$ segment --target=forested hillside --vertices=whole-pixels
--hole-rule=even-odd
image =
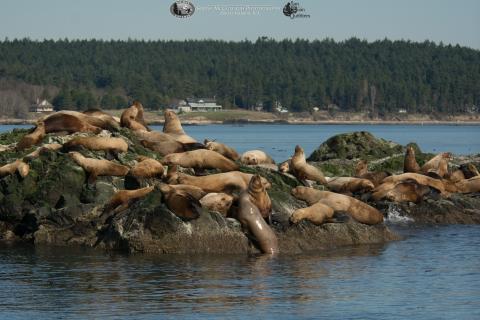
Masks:
[[[277,100],[291,111],[307,111],[314,107],[325,108],[332,103],[344,111],[360,111],[389,112],[404,108],[411,112],[433,112],[454,113],[467,111],[474,105],[480,106],[480,51],[462,47],[440,45],[430,42],[417,43],[406,41],[379,41],[371,43],[353,38],[345,42],[294,40],[276,41],[262,37],[256,41],[229,42],[208,40],[198,41],[103,41],[96,40],[60,41],[3,40],[0,44],[0,90],[13,94],[16,86],[35,85],[42,95],[53,100],[56,107],[84,109],[97,106],[108,108],[124,107],[128,100],[138,99],[148,108],[162,108],[175,98],[216,96],[217,100],[226,107],[235,106],[249,108],[260,103],[269,111]]]

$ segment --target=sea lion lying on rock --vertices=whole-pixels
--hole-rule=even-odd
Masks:
[[[180,173],[178,173],[178,183],[196,186],[209,193],[231,193],[236,190],[246,190],[248,187],[251,179],[254,175],[232,170],[231,172],[221,173],[204,176],[192,176]],[[261,179],[266,189],[271,187],[270,183],[263,177]]]
[[[165,170],[162,164],[158,161],[149,157],[139,156],[137,159],[138,163],[130,169],[128,175],[138,178],[162,178]]]
[[[420,171],[420,167],[417,162],[415,156],[415,151],[412,146],[407,146],[404,161],[404,173],[419,173]]]
[[[46,134],[45,127],[45,125],[43,121],[38,121],[36,126],[34,130],[23,137],[18,143],[16,147],[17,150],[23,150],[31,147],[35,145],[36,145],[42,141]]]
[[[465,179],[457,182],[455,184],[456,192],[461,193],[471,193],[480,192],[480,176],[476,176],[469,179]]]
[[[55,151],[60,149],[64,146],[63,145],[56,143],[52,143],[50,144],[46,144],[37,148],[37,149],[32,152],[24,157],[24,161],[30,161],[39,157],[41,153],[50,150]]]
[[[0,178],[2,178],[8,175],[15,174],[13,173],[18,172],[22,178],[26,177],[29,173],[30,169],[29,165],[22,160],[18,159],[13,162],[7,164],[1,167],[0,168]]]
[[[207,195],[207,192],[206,192],[200,188],[195,186],[183,184],[173,184],[175,185],[170,185],[168,186],[178,191],[185,192],[197,200],[199,200],[203,198],[203,197]]]
[[[203,145],[196,143],[181,143],[177,141],[171,136],[167,134],[159,132],[153,131],[133,131],[134,135],[138,138],[143,146],[149,149],[157,152],[163,156],[173,153],[175,153],[193,150],[203,148]]]
[[[214,151],[203,149],[196,150],[180,153],[175,153],[167,155],[162,159],[162,163],[166,165],[178,165],[182,167],[188,168],[203,169],[218,169],[223,172],[234,171],[239,169],[238,164],[218,153]]]
[[[177,189],[169,185],[163,184],[159,187],[161,191],[164,196],[165,203],[169,210],[173,212],[179,218],[188,220],[195,219],[199,217],[202,211],[200,202],[191,195],[183,190]]]
[[[234,199],[233,196],[229,195],[225,193],[209,193],[200,199],[202,207],[210,211],[218,212],[219,213],[226,217]]]
[[[251,200],[250,194],[247,189],[240,194],[238,202],[238,210],[235,217],[241,224],[243,228],[248,230],[248,231],[254,238],[262,252],[268,254],[275,254],[279,252],[278,244],[278,240],[276,235],[267,223],[266,223],[259,210]]]
[[[375,186],[370,180],[360,178],[350,177],[335,177],[333,178],[327,178],[327,184],[328,189],[334,192],[343,193],[347,193],[367,192],[373,190]]]
[[[205,138],[204,143],[206,149],[217,152],[226,157],[234,161],[238,160],[240,157],[238,153],[232,148],[222,143],[214,141],[210,141],[206,139]]]
[[[49,116],[43,120],[45,127],[45,133],[62,132],[66,132],[70,134],[78,132],[89,132],[97,134],[102,131],[102,127],[93,125],[89,122],[87,118],[96,119],[96,118],[87,116],[77,112],[69,111],[60,111],[62,112],[57,112]]]
[[[375,187],[381,184],[384,178],[391,175],[391,174],[385,171],[381,171],[373,172],[368,171],[368,165],[367,161],[363,160],[361,160],[356,164],[355,171],[355,177],[363,179],[366,179],[371,181]]]
[[[453,156],[449,153],[440,153],[434,157],[424,164],[421,168],[421,172],[425,174],[431,173],[432,172],[439,176],[440,177],[444,177],[448,172],[448,162],[451,158]]]
[[[68,152],[69,156],[80,166],[89,174],[88,182],[91,183],[95,182],[97,176],[125,176],[129,172],[129,168],[123,165],[118,164],[114,162],[102,159],[87,158],[78,152]]]
[[[124,110],[121,116],[120,121],[121,126],[131,129],[133,131],[150,131],[145,122],[143,117],[144,111],[142,104],[138,101],[134,101],[132,106]]]
[[[133,190],[121,190],[116,192],[105,206],[103,210],[103,214],[113,211],[114,214],[118,213],[129,208],[133,201],[143,197],[150,193],[154,188],[153,186],[149,186],[144,188]]]
[[[409,202],[418,203],[422,201],[425,195],[427,195],[431,190],[428,186],[420,184],[413,180],[406,180],[400,183],[390,182],[386,182],[377,187],[372,194],[372,199],[376,201],[383,199],[395,202]]]
[[[321,225],[327,220],[332,218],[334,214],[334,210],[330,207],[320,202],[318,202],[308,207],[299,209],[295,211],[290,218],[290,223],[296,224],[305,219],[311,222],[316,225]]]
[[[268,155],[264,152],[260,150],[253,150],[249,151],[245,151],[240,158],[240,162],[245,165],[250,165],[269,164],[275,164],[274,160]]]
[[[412,180],[419,184],[431,187],[436,189],[443,195],[448,195],[445,190],[445,186],[443,181],[433,178],[421,174],[413,173],[404,173],[402,174],[389,176],[383,180],[383,183],[389,183],[387,182],[398,183],[403,182],[407,180]]]
[[[306,162],[303,148],[298,145],[295,148],[295,152],[291,160],[290,169],[296,178],[301,181],[310,180],[315,181],[321,184],[327,184],[327,180],[326,180],[324,175],[321,170],[311,165]]]
[[[76,137],[69,141],[64,144],[64,147],[68,150],[72,149],[79,146],[85,147],[87,149],[97,151],[102,151],[118,153],[123,153],[128,151],[128,145],[126,141],[122,138],[108,137],[88,136],[90,137]]]
[[[176,141],[184,144],[193,143],[198,143],[195,139],[187,135],[183,129],[181,123],[176,114],[172,110],[166,109],[164,113],[164,118],[165,120],[163,130],[164,133],[169,135],[175,139]]]
[[[293,188],[291,192],[293,196],[301,200],[305,201],[310,205],[312,205],[319,202],[330,207],[335,211],[342,211],[346,212],[357,221],[364,224],[373,225],[378,224],[383,222],[383,216],[381,212],[365,203],[352,197],[328,191],[322,191],[311,188],[298,186],[300,187]]]

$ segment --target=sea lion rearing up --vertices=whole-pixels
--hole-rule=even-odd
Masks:
[[[263,218],[270,223],[271,221],[272,205],[271,200],[267,192],[264,184],[261,177],[257,174],[250,179],[248,190],[247,190],[251,201],[258,209]]]
[[[366,179],[351,177],[336,177],[332,178],[328,178],[327,187],[332,191],[340,193],[346,193],[367,192],[373,190],[375,186],[370,180]]]
[[[295,152],[291,160],[291,164],[290,168],[294,176],[301,181],[308,180],[316,181],[321,184],[327,184],[327,180],[326,180],[324,175],[321,170],[311,165],[306,162],[305,156],[303,148],[298,145],[295,148]]]
[[[88,182],[93,183],[96,179],[97,176],[125,176],[129,172],[129,168],[123,165],[118,164],[114,162],[102,159],[87,158],[78,152],[69,152],[69,156],[80,166],[89,174]]]
[[[178,165],[185,168],[206,169],[218,169],[223,172],[234,171],[239,169],[239,167],[236,163],[220,154],[214,151],[203,149],[196,150],[180,153],[175,153],[167,155],[162,159],[162,163],[166,165]]]
[[[41,142],[45,136],[46,134],[45,129],[45,125],[43,121],[38,121],[36,126],[34,130],[26,135],[18,142],[17,147],[16,145],[17,150],[23,150],[31,147]]]
[[[118,213],[129,208],[133,201],[143,197],[150,193],[154,188],[153,186],[149,186],[144,188],[133,190],[121,190],[116,192],[105,206],[103,210],[104,214],[109,212],[113,210],[114,214]]]
[[[164,117],[165,121],[164,123],[163,132],[173,137],[177,141],[183,143],[197,143],[197,141],[191,137],[186,134],[182,127],[181,123],[176,114],[172,110],[166,109],[164,113]]]
[[[333,217],[335,211],[330,207],[322,203],[318,202],[308,207],[299,209],[294,212],[290,218],[290,221],[294,224],[298,224],[301,220],[305,219],[311,222],[316,225],[321,225],[327,220]]]
[[[246,190],[248,187],[251,179],[254,175],[232,170],[231,172],[221,173],[204,176],[192,176],[180,173],[177,173],[178,177],[177,179],[179,184],[186,184],[196,186],[209,193],[221,193],[219,192],[228,193],[237,190]],[[272,185],[264,178],[262,177],[262,182],[267,190]]]
[[[378,224],[383,222],[383,215],[380,211],[361,201],[349,196],[327,191],[322,191],[311,188],[300,186],[292,189],[292,195],[301,200],[305,201],[310,205],[312,205],[319,202],[330,207],[335,211],[342,211],[346,212],[350,215],[357,221],[364,224],[373,225]]]
[[[415,156],[415,151],[412,146],[407,146],[404,161],[404,173],[419,173],[420,171],[420,167],[417,162]]]
[[[262,253],[271,254],[275,254],[279,252],[278,244],[278,240],[276,235],[268,224],[266,223],[259,210],[251,200],[248,190],[245,190],[240,194],[238,202],[239,207],[235,218],[240,221],[242,227],[248,230],[254,237],[259,246]]]
[[[18,159],[13,162],[7,164],[1,167],[0,168],[0,178],[2,178],[8,175],[15,174],[13,173],[18,172],[22,178],[26,177],[29,173],[30,169],[29,165],[23,161],[19,159]]]
[[[206,149],[217,152],[226,157],[234,161],[238,160],[240,157],[238,153],[232,148],[222,143],[221,143],[214,141],[210,141],[206,139],[205,138],[204,143]]]
[[[143,117],[144,115],[144,110],[142,105],[139,101],[134,101],[132,105],[128,108],[124,110],[122,114],[120,119],[120,123],[122,127],[126,127],[134,131],[151,131],[147,126]]]
[[[78,146],[82,146],[89,150],[100,151],[104,151],[118,153],[122,153],[127,152],[128,148],[128,144],[124,139],[120,138],[110,137],[105,137],[92,136],[88,137],[76,137],[69,141],[64,144],[65,149],[71,149]]]

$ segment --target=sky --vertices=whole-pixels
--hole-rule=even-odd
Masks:
[[[263,0],[236,1],[214,0],[190,0],[197,9],[190,18],[178,18],[173,16],[169,9],[174,0],[0,0],[0,39],[27,38],[39,40],[65,38],[74,39],[143,39],[147,40],[168,39],[180,40],[189,39],[255,40],[262,36],[278,39],[290,38],[317,39],[332,38],[339,41],[354,37],[371,41],[387,38],[393,40],[403,39],[422,42],[428,40],[480,49],[480,0],[301,0],[297,1],[309,18],[299,18],[291,19],[283,15],[282,10],[287,1]],[[254,6],[263,6],[261,10]],[[231,7],[235,5],[243,7]]]

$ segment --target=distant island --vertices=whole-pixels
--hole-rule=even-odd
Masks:
[[[3,40],[0,45],[0,114],[3,123],[26,119],[34,119],[28,110],[37,99],[50,101],[55,110],[67,109],[80,110],[99,108],[108,110],[125,108],[131,100],[139,100],[151,112],[174,106],[187,97],[213,97],[222,110],[234,110],[224,116],[213,116],[227,121],[236,112],[259,110],[257,116],[233,117],[234,120],[265,118],[276,120],[309,119],[314,122],[335,121],[478,121],[480,102],[480,51],[464,47],[439,44],[427,41],[421,43],[388,40],[369,42],[353,38],[339,43],[329,39],[320,41],[296,40],[277,41],[264,37],[254,41],[232,42],[209,40],[165,41],[148,41],[54,40],[34,41],[27,39]],[[281,115],[281,109],[291,115]],[[274,112],[273,116],[263,115]]]

